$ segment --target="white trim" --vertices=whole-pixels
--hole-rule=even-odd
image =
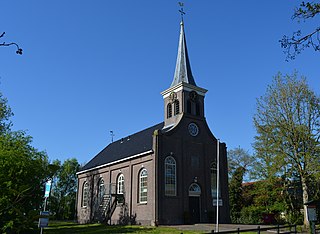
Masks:
[[[175,92],[183,90],[190,91],[197,91],[198,94],[202,96],[205,96],[205,94],[207,91],[208,90],[186,83],[182,82],[160,93],[163,95],[163,99],[164,98],[168,97],[171,93],[171,92],[175,91]]]
[[[166,126],[165,126],[161,129],[164,130],[165,130],[174,126],[176,124],[171,124]]]
[[[142,168],[139,173],[139,202],[140,204],[144,204],[147,203],[148,199],[148,170],[146,168]],[[142,179],[145,179],[146,177],[146,182],[147,184],[145,189],[143,186],[144,190],[142,192]],[[144,199],[142,202],[141,198],[142,200],[142,193],[143,193],[146,192],[146,198],[145,202]],[[146,174],[144,175],[141,174],[144,172],[146,172]]]
[[[77,172],[76,175],[82,174],[86,172],[102,168],[108,166],[121,162],[131,159],[141,156],[148,154],[153,153],[153,150],[148,150],[150,151],[147,151],[134,155],[118,160],[108,163],[101,165],[85,170]]]
[[[166,157],[164,161],[164,166],[165,172],[164,170],[165,180],[165,196],[177,196],[177,172],[176,174],[177,170],[177,164],[175,158],[172,156],[170,155]],[[167,185],[171,185],[173,184],[168,184],[166,183],[167,175],[168,175],[166,169],[167,169],[167,165],[172,166],[174,165],[174,182],[175,180],[174,187],[174,193],[172,194],[166,193],[168,192],[167,187]],[[168,159],[171,158],[174,162],[173,164],[169,163],[167,163],[167,159]]]

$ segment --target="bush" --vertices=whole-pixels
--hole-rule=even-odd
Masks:
[[[241,210],[240,215],[240,219],[239,217],[238,223],[247,224],[261,224],[262,222],[263,213],[265,212],[264,208],[263,211],[260,207],[248,206],[250,207],[245,207]]]
[[[305,222],[303,222],[304,220],[303,213],[302,213],[298,211],[294,212],[291,212],[286,215],[287,222],[290,224],[294,224],[301,225]]]

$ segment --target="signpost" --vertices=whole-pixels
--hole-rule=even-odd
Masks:
[[[307,205],[307,214],[308,220],[310,223],[310,225],[311,233],[314,234],[316,233],[315,228],[315,224],[317,220],[316,203],[316,201],[310,201],[306,203],[303,205]]]
[[[48,226],[49,220],[49,211],[46,211],[46,206],[47,200],[49,197],[50,196],[51,184],[52,183],[51,180],[48,180],[45,185],[45,191],[44,198],[45,198],[43,211],[40,211],[40,216],[38,226],[38,227],[42,228],[40,230],[40,234],[44,233],[43,232],[43,228]]]
[[[51,184],[51,180],[50,180],[46,182],[45,189],[45,193],[44,197],[47,198],[48,198],[50,194]]]
[[[40,211],[40,215],[38,227],[40,227],[42,229],[43,227],[47,227],[49,222],[49,211]]]

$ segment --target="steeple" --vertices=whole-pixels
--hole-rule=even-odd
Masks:
[[[170,129],[178,124],[184,117],[192,119],[203,120],[204,118],[204,100],[205,94],[207,90],[197,86],[193,77],[189,60],[184,29],[184,24],[183,17],[184,13],[182,7],[180,11],[181,15],[180,32],[179,40],[178,53],[176,62],[176,66],[173,80],[169,88],[161,93],[163,97],[164,101],[164,129]],[[184,4],[179,3],[180,7]]]
[[[196,86],[196,84],[193,77],[189,60],[187,48],[185,35],[184,30],[184,24],[183,19],[180,24],[180,35],[179,40],[178,53],[176,62],[176,66],[173,81],[170,87],[172,87],[182,82],[190,84]]]

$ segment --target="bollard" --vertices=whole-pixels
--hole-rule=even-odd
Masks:
[[[258,228],[257,233],[260,234],[260,226],[258,226]]]
[[[239,234],[240,232],[240,228],[237,228],[237,233]]]

